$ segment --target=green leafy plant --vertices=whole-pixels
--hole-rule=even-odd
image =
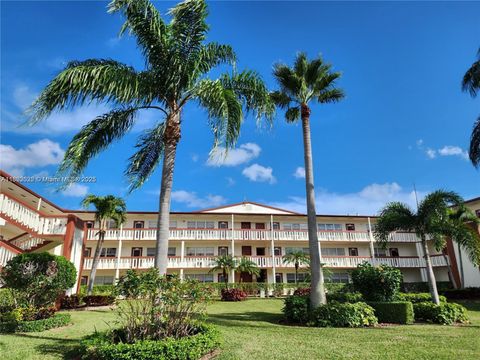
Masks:
[[[15,320],[7,322],[0,322],[0,332],[6,333],[17,332],[39,332],[58,327],[65,326],[71,323],[71,318],[70,314],[64,313],[58,313],[48,318],[37,320],[29,321],[25,321]]]
[[[12,291],[17,306],[32,306],[36,308],[47,307],[53,304],[59,295],[63,293],[68,289],[74,286],[76,279],[76,270],[74,265],[63,257],[44,252],[42,253],[26,253],[20,254],[9,260],[0,273],[1,282]]]
[[[284,305],[282,310],[284,314],[286,320],[291,323],[295,323],[304,324],[308,322],[309,318],[309,298],[307,293],[303,295],[294,295],[286,297],[284,301]]]
[[[214,261],[214,265],[210,270],[209,272],[222,271],[223,278],[225,286],[225,289],[228,289],[228,277],[231,273],[236,267],[236,262],[233,256],[229,255],[221,255],[223,256],[218,256]]]
[[[87,295],[82,298],[82,300],[86,305],[87,306],[106,306],[111,305],[115,303],[115,296],[109,295]]]
[[[432,301],[432,297],[430,293],[400,293],[397,295],[397,299],[401,301],[408,301],[412,303],[415,303]],[[447,301],[446,297],[441,295],[440,294],[439,299],[441,303]]]
[[[361,302],[355,303],[341,303],[333,302],[326,305],[322,305],[312,310],[310,317],[309,325],[319,327],[363,327],[376,325],[378,322],[373,308],[365,303]]]
[[[467,311],[466,308],[458,304],[452,303],[442,303],[438,305],[431,302],[420,302],[413,305],[414,307],[415,319],[430,322],[446,325],[450,325],[456,323],[467,323],[468,321]]]
[[[364,299],[367,301],[394,301],[400,289],[400,285],[402,281],[402,274],[399,269],[385,265],[373,266],[366,262],[358,265],[356,269],[353,270],[351,275],[354,289],[362,294]]]
[[[408,301],[398,301],[394,302],[368,302],[368,305],[372,306],[375,311],[375,315],[380,323],[412,324],[414,321],[414,311],[412,303]]]
[[[301,265],[308,265],[310,262],[309,256],[302,251],[293,251],[286,254],[283,257],[283,262],[286,264],[293,264],[295,268],[295,284],[298,284],[298,281],[297,281],[299,269]]]
[[[256,264],[256,263],[252,261],[245,257],[243,257],[236,261],[235,266],[235,271],[239,273],[240,279],[240,283],[244,282],[243,281],[243,274],[255,275],[256,276],[260,275],[260,270]]]

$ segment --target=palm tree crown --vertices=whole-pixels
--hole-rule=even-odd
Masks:
[[[228,282],[227,278],[230,273],[234,270],[236,266],[235,259],[230,255],[221,255],[223,256],[218,256],[214,261],[214,267],[210,269],[210,272],[218,271],[222,271],[222,273],[224,281],[226,287],[228,287]]]
[[[469,93],[472,97],[476,97],[478,92],[480,89],[480,48],[477,53],[477,59],[467,71],[464,76],[462,82],[462,90]],[[478,168],[480,165],[480,117],[478,117],[474,124],[472,131],[470,142],[469,153],[469,157],[473,165]]]
[[[88,194],[82,201],[81,205],[87,210],[92,204],[95,208],[95,221],[99,223],[100,231],[104,231],[106,224],[106,220],[113,220],[117,227],[125,223],[126,219],[126,206],[125,202],[122,198],[116,197],[112,195],[102,196],[97,196],[92,194]]]
[[[257,276],[260,275],[260,270],[256,264],[256,263],[248,259],[248,258],[243,257],[236,261],[235,268],[235,270],[240,273],[240,282],[242,282],[242,273],[246,273],[248,274]]]

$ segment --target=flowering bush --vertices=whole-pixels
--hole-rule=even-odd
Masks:
[[[402,274],[399,269],[385,265],[374,266],[366,262],[358,265],[357,268],[352,271],[352,278],[354,289],[362,294],[364,299],[367,301],[394,301],[396,298],[399,292],[402,281]]]
[[[247,297],[247,293],[241,289],[237,289],[233,288],[234,289],[222,289],[221,292],[221,300],[224,301],[242,301],[246,299]]]

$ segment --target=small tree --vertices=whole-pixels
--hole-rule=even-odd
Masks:
[[[243,280],[242,275],[242,273],[246,273],[248,274],[257,276],[260,275],[260,270],[256,264],[252,261],[247,258],[243,257],[237,262],[235,269],[240,275],[240,282],[241,284]]]
[[[126,205],[123,199],[112,195],[102,196],[97,196],[90,194],[82,200],[82,206],[87,209],[93,204],[95,208],[95,221],[99,223],[98,239],[91,270],[87,288],[87,294],[91,295],[93,291],[94,282],[104,240],[107,227],[107,223],[109,220],[113,220],[117,227],[126,222]]]
[[[74,265],[62,256],[58,256],[45,252],[40,253],[28,253],[20,254],[9,260],[0,273],[0,280],[6,287],[12,290],[17,305],[22,306],[31,306],[38,308],[49,306],[53,304],[59,295],[75,285],[77,272]]]
[[[208,272],[212,272],[220,270],[222,271],[223,279],[225,284],[225,288],[228,289],[228,274],[230,274],[235,268],[236,267],[235,260],[232,255],[221,255],[223,256],[218,256],[214,261],[214,267]]]
[[[376,267],[366,262],[360,264],[352,272],[352,281],[355,290],[360,292],[365,300],[372,301],[394,301],[399,291],[403,277],[401,272],[399,269],[385,265],[381,265]]]
[[[305,265],[309,265],[310,264],[310,260],[309,256],[302,251],[297,250],[289,253],[283,256],[283,262],[287,264],[294,264],[295,268],[295,284],[297,284],[298,273],[300,265],[305,264]]]

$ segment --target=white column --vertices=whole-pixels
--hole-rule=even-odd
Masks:
[[[231,256],[234,257],[235,255],[235,251],[234,227],[234,214],[231,214]],[[229,275],[229,283],[234,283],[235,281],[235,272],[233,269]]]
[[[40,211],[42,202],[42,198],[39,198],[37,206],[37,211]]]
[[[181,242],[181,246],[180,255],[182,267],[184,266],[183,261],[184,263],[185,249],[185,242],[183,239]]]
[[[122,248],[123,229],[123,225],[121,223],[120,228],[118,238],[117,237],[118,243],[117,258],[115,274],[115,280],[118,280],[119,278],[119,270],[121,258]]]
[[[374,243],[374,239],[372,229],[370,217],[368,217],[368,228],[370,243],[370,251],[373,264],[374,263],[375,263]]]
[[[273,279],[272,283],[275,284],[276,284],[276,272],[275,257],[274,242],[274,238],[273,219],[273,213],[270,217],[271,237],[271,247],[272,265],[273,275]]]
[[[184,279],[184,270],[182,267],[180,270],[180,280],[183,281]]]

